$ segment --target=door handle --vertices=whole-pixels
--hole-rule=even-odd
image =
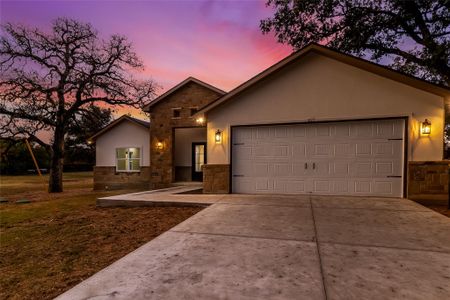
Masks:
[[[308,169],[308,164],[306,162],[304,165],[304,169]]]
[[[314,170],[316,165],[314,161],[313,166],[313,168]]]

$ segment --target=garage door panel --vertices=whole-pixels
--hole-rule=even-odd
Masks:
[[[403,187],[404,120],[393,119],[391,120],[338,122],[334,123],[262,126],[233,128],[232,174],[239,176],[233,178],[233,191],[245,193],[309,193],[350,195],[401,196]]]
[[[376,192],[378,194],[388,194],[386,195],[392,194],[393,190],[393,183],[390,181],[374,181],[374,192]]]
[[[331,161],[330,175],[334,177],[349,177],[350,175],[350,166],[351,162],[349,161],[333,161],[332,163]]]
[[[297,177],[295,178],[306,176],[309,172],[307,168],[307,162],[305,161],[306,162],[294,163],[292,164],[293,168],[292,166],[293,171],[292,173],[293,177]]]
[[[312,146],[309,148],[311,149],[310,156],[315,157],[327,158],[328,157],[334,157],[334,144],[324,143],[319,143],[313,142]]]
[[[334,127],[327,124],[319,124],[319,125],[312,127],[315,128],[315,137],[330,137],[332,134],[333,128]]]
[[[356,144],[356,157],[371,157],[372,155],[372,143],[368,142],[361,142]]]
[[[333,193],[336,194],[347,194],[351,192],[349,180],[334,180],[333,183]]]
[[[233,163],[232,172],[233,175],[242,176],[253,176],[253,171],[252,173],[253,167],[253,162],[250,160],[238,160]]]
[[[353,124],[352,129],[354,136],[356,136],[358,138],[365,138],[365,139],[373,137],[373,126],[372,122],[367,122],[363,123],[357,123]]]
[[[250,142],[252,139],[252,128],[250,127],[242,127],[237,131],[233,132],[233,142],[236,143]]]
[[[269,140],[271,137],[271,128],[269,127],[260,127],[256,129],[256,140]]]
[[[375,162],[375,174],[379,176],[387,176],[394,175],[394,163],[391,161],[377,161],[379,162]]]
[[[263,163],[255,162],[257,163],[253,163],[253,166],[251,175],[254,176],[262,176],[267,177],[272,175],[272,172],[269,163]],[[246,175],[245,173],[244,175]]]
[[[307,154],[307,144],[305,143],[294,143],[292,147],[292,159],[295,160],[303,160],[306,158]]]
[[[331,192],[331,183],[329,179],[313,179],[313,192],[321,194],[327,194]]]
[[[255,181],[256,192],[269,192],[273,190],[273,181],[268,178],[262,178],[258,177]]]
[[[372,190],[371,184],[371,180],[367,179],[368,180],[355,180],[354,183],[355,190],[354,188],[355,194],[363,195],[366,195],[371,194]]]
[[[289,127],[285,126],[279,126],[274,129],[274,138],[276,139],[280,139],[287,138],[288,136]]]
[[[234,149],[233,153],[239,153],[239,160],[247,160],[252,159],[253,155],[251,146],[247,146],[233,145]]]
[[[327,161],[320,161],[314,162],[311,164],[310,162],[310,168],[312,167],[311,173],[310,176],[319,177],[330,177],[331,171],[331,162],[326,160]]]
[[[273,171],[272,175],[275,177],[289,177],[293,176],[293,170],[292,172],[293,166],[291,163],[274,163],[273,166]]]
[[[255,193],[256,189],[255,188],[255,183],[253,179],[247,178],[233,177],[233,184],[232,189],[233,193]]]
[[[343,124],[335,126],[335,134],[336,138],[345,139],[347,139],[351,137],[351,125],[349,124],[343,123]]]
[[[373,168],[372,164],[374,164],[370,161],[358,161],[352,163],[350,173],[352,177],[372,177],[373,173]]]
[[[338,158],[342,158],[355,157],[356,155],[356,144],[352,143],[336,143],[335,146],[335,157]]]
[[[404,122],[405,121],[396,119],[394,120],[387,120],[379,121],[375,123],[376,129],[376,137],[378,138],[393,139],[399,138],[403,138],[404,132]]]
[[[306,126],[295,126],[293,127],[292,128],[293,137],[295,138],[302,138],[306,137],[307,133],[306,132]]]

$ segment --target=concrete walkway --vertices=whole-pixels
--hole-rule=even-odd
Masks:
[[[387,199],[344,197],[229,195],[221,196],[202,196],[213,204],[205,209],[96,274],[62,295],[56,299],[400,299],[450,299],[450,219],[406,199]],[[160,201],[168,198],[158,194]],[[192,199],[197,195],[182,195]]]

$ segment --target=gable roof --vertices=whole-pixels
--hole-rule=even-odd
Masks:
[[[150,128],[150,122],[131,117],[127,115],[122,115],[121,117],[115,120],[96,133],[87,140],[89,141],[93,141],[113,128],[125,121],[131,122],[132,123],[146,128]]]
[[[188,78],[184,80],[164,93],[153,100],[149,103],[143,106],[143,111],[149,111],[150,107],[154,106],[156,104],[175,92],[187,84],[191,82],[194,82],[204,87],[214,91],[222,95],[226,94],[226,92],[211,85],[195,78],[193,77],[188,77]]]
[[[341,52],[315,43],[312,43],[293,53],[240,85],[223,96],[205,106],[198,111],[196,115],[201,115],[215,108],[256,84],[270,75],[275,73],[288,65],[297,61],[309,53],[316,53],[342,62],[367,71],[392,80],[441,96],[446,97],[450,97],[450,88],[443,85],[433,83],[396,71],[384,66],[368,61],[364,59],[347,54]]]

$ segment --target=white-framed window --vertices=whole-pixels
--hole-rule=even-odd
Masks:
[[[140,172],[141,156],[141,152],[139,147],[129,147],[127,148],[116,148],[116,171],[121,172]]]

